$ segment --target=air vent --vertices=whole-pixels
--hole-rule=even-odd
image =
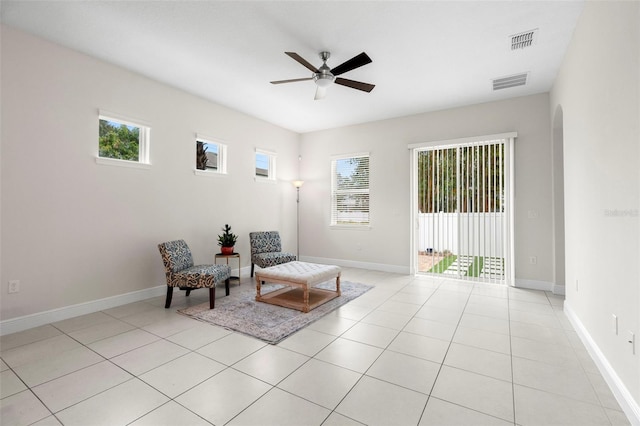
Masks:
[[[527,82],[528,73],[523,73],[519,74],[506,77],[494,79],[493,82],[493,89],[494,91],[502,89],[510,88],[525,85]]]
[[[517,34],[511,36],[511,50],[515,50],[522,49],[532,46],[537,38],[538,29],[534,29],[528,31]]]

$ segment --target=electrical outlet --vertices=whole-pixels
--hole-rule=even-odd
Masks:
[[[615,335],[618,335],[618,317],[614,314],[612,314],[612,330]]]
[[[9,282],[8,289],[8,293],[16,293],[20,291],[20,281],[18,280],[10,280]]]
[[[635,335],[632,331],[628,331],[628,343],[632,344],[631,345],[631,350],[633,355],[635,355],[636,351],[635,350]]]
[[[534,265],[537,264],[537,258],[536,256],[532,256],[530,257],[529,258],[529,263]]]
[[[536,219],[538,216],[538,212],[535,210],[529,210],[527,213],[527,217],[530,219]]]

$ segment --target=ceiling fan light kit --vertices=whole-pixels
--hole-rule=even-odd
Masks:
[[[366,53],[363,52],[332,69],[326,63],[330,56],[330,52],[324,51],[319,54],[323,64],[318,68],[315,67],[295,52],[284,52],[289,56],[313,72],[312,77],[274,81],[270,83],[277,84],[313,80],[317,87],[316,93],[314,99],[316,100],[323,99],[326,94],[326,89],[334,83],[355,89],[367,92],[371,92],[376,85],[335,77],[372,62]]]
[[[335,80],[335,76],[331,72],[331,70],[326,64],[327,59],[330,57],[330,52],[321,52],[319,57],[323,60],[323,65],[317,70],[320,71],[313,74],[313,79],[317,86],[325,88],[331,85]]]
[[[315,82],[317,86],[325,88],[329,86],[335,81],[335,77],[331,75],[314,75],[314,82]]]

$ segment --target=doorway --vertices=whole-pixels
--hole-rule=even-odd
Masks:
[[[514,133],[410,146],[413,150],[413,212],[415,227],[413,234],[413,270],[421,274],[428,274],[459,279],[496,283],[512,283],[512,205],[512,162]]]

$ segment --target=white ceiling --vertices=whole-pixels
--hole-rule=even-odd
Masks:
[[[2,22],[139,73],[299,133],[550,91],[583,5],[582,1],[214,1],[21,1],[3,0],[1,6]],[[322,65],[317,53],[323,50],[331,51],[328,66],[333,67],[364,51],[373,59],[372,63],[344,74],[340,77],[377,84],[370,94],[338,85],[331,86],[325,99],[314,102],[315,84],[311,81],[272,85],[271,80],[309,77],[312,72],[284,54],[286,50],[296,52],[316,66]],[[492,79],[529,71],[528,85],[492,92]],[[539,32],[536,43],[529,49],[510,51],[510,35],[536,28]]]

